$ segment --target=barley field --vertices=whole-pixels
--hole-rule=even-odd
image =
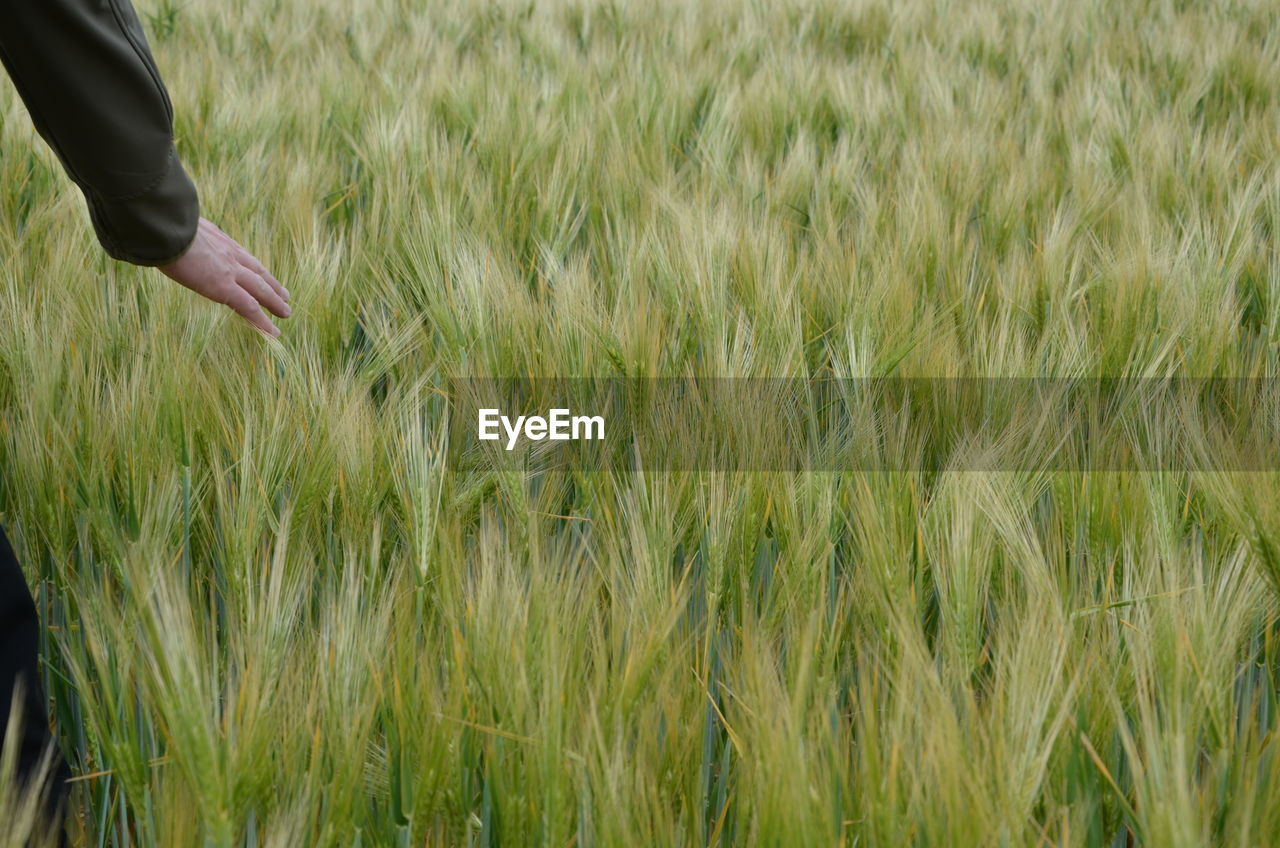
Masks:
[[[71,834],[78,846],[1023,846],[1263,846],[1280,844],[1280,475],[1272,471],[971,470],[960,460],[935,470],[542,472],[448,467],[446,381],[455,375],[652,376],[1280,376],[1280,14],[1271,0],[495,0],[137,0],[175,108],[178,145],[209,217],[258,256],[291,291],[294,313],[275,342],[153,271],[109,261],[94,242],[83,201],[34,131],[11,85],[0,86],[0,514],[42,608],[50,715],[76,776]],[[21,846],[27,819],[17,811],[0,846]]]

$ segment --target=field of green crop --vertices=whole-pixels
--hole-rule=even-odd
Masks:
[[[0,85],[0,514],[42,605],[51,717],[76,774],[74,838],[83,846],[989,846],[1243,846],[1280,844],[1280,474],[1181,471],[833,472],[534,473],[445,467],[446,379],[458,375],[783,376],[1280,375],[1280,39],[1272,0],[496,0],[140,0],[137,5],[175,106],[178,144],[208,216],[262,259],[291,291],[294,313],[275,342],[155,272],[109,261],[95,244],[81,198],[37,136],[11,86]],[[21,845],[20,819],[0,845]]]

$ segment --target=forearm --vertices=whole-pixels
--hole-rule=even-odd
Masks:
[[[0,0],[0,56],[42,137],[51,145],[70,177],[84,193],[98,240],[112,257],[141,265],[163,265],[179,257],[195,238],[200,210],[196,191],[173,147],[171,105],[137,18],[128,0]]]

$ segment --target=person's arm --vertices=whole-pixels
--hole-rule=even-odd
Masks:
[[[197,192],[176,154],[172,135],[173,110],[138,19],[128,0],[0,0],[0,57],[41,134],[85,196],[96,236],[111,257],[138,265],[157,266],[167,275],[204,296],[228,305],[266,333],[279,334],[258,304],[283,317],[289,313],[286,290],[248,252],[200,216]]]
[[[140,265],[162,265],[178,259],[195,239],[199,214],[197,191],[179,161],[172,140],[172,108],[137,18],[128,2],[109,0],[0,0],[0,55],[39,132],[56,153],[70,177],[84,193],[98,240],[111,257]]]

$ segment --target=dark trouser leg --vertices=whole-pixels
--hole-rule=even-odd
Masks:
[[[4,743],[3,735],[9,716],[15,685],[20,677],[23,682],[21,735],[18,741],[18,775],[20,782],[31,779],[47,746],[53,746],[51,790],[47,796],[47,807],[54,819],[61,819],[65,810],[70,770],[48,728],[47,707],[37,665],[39,627],[35,605],[24,576],[6,534],[0,527],[0,744]]]

